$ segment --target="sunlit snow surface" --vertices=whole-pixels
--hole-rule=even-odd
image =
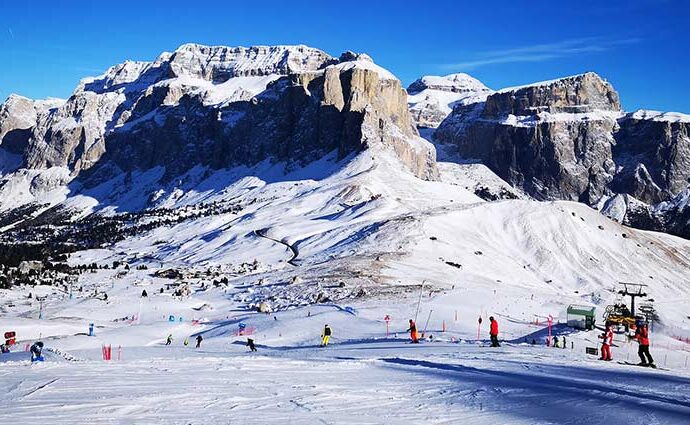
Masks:
[[[372,149],[338,162],[333,155],[298,171],[267,163],[255,168],[218,171],[193,170],[177,182],[159,186],[160,169],[133,176],[133,186],[115,180],[74,197],[60,192],[71,203],[107,213],[141,208],[156,187],[155,205],[169,207],[219,200],[241,202],[244,210],[164,226],[103,249],[79,252],[71,257],[72,264],[129,260],[133,268],[129,272],[106,270],[81,275],[71,297],[53,287],[20,287],[0,292],[2,331],[15,330],[20,341],[14,353],[0,355],[0,397],[3,423],[512,423],[651,424],[684,423],[690,415],[690,372],[687,367],[690,346],[673,338],[690,336],[688,319],[690,244],[681,238],[626,228],[579,203],[515,200],[486,203],[464,188],[477,176],[487,176],[484,170],[461,171],[458,164],[441,166],[441,183],[416,180],[388,151]],[[568,338],[568,349],[544,348],[546,316],[565,322],[565,309],[571,303],[595,305],[600,319],[606,305],[615,302],[618,281],[646,283],[662,321],[652,331],[652,352],[663,371],[598,361],[584,350],[598,345],[597,332],[575,332],[559,324],[553,331]],[[228,287],[217,287],[189,277],[193,295],[180,299],[163,287],[175,281],[151,276],[157,269],[170,267],[200,270],[216,268],[231,277]],[[23,345],[41,338],[50,350],[45,363],[30,365]],[[340,285],[367,293],[312,305],[314,290],[332,294]],[[614,360],[636,362],[637,345],[616,334]],[[418,345],[406,344],[407,320],[416,316],[419,328],[435,338]],[[504,346],[498,350],[486,347],[489,314],[499,319]],[[260,351],[250,354],[237,332],[240,321],[252,330]],[[326,322],[335,330],[331,347],[318,348],[320,332]],[[260,267],[250,274],[235,273],[233,267],[256,259]],[[249,309],[265,299],[279,312],[267,315]],[[101,361],[101,344],[113,345],[113,361]],[[205,337],[200,350],[192,348],[197,333]],[[95,291],[108,293],[107,303],[91,296]],[[47,296],[40,320],[37,296]],[[171,348],[162,345],[169,332],[175,337]],[[89,322],[96,325],[96,336],[86,336]],[[384,318],[391,316],[388,338]],[[485,185],[501,184],[487,177]],[[133,270],[144,263],[150,270]],[[139,297],[144,288],[150,297]]]

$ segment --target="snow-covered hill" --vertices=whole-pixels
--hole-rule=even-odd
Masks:
[[[628,424],[648,414],[667,423],[682,423],[690,404],[686,394],[673,389],[690,381],[684,365],[690,355],[685,343],[673,339],[689,332],[686,309],[689,292],[690,245],[684,239],[626,228],[580,203],[519,200],[485,202],[463,188],[443,167],[440,181],[422,181],[409,172],[390,151],[374,149],[341,161],[331,158],[290,174],[271,168],[253,170],[223,191],[201,190],[229,177],[217,174],[191,189],[161,196],[172,215],[178,206],[229,200],[242,206],[241,210],[160,226],[107,247],[73,253],[69,264],[120,265],[113,269],[83,273],[67,288],[21,286],[1,291],[3,324],[17,332],[22,342],[42,338],[51,350],[45,364],[29,367],[24,352],[1,355],[3,379],[11,389],[0,397],[18,410],[12,417],[65,421],[179,422],[187,419],[214,420],[220,417],[260,423],[325,421],[387,423],[454,421],[526,423],[582,419]],[[664,371],[647,371],[631,366],[599,362],[584,349],[597,346],[596,332],[578,332],[564,326],[568,304],[595,305],[599,321],[606,305],[617,301],[617,281],[645,282],[660,316],[653,333],[653,354]],[[503,347],[495,350],[485,346],[488,315],[499,319]],[[567,337],[567,349],[545,348],[547,316],[555,317],[554,334]],[[617,334],[614,359],[636,361],[636,345]],[[411,317],[428,338],[420,345],[407,344],[405,330]],[[319,333],[326,322],[335,330],[331,347],[318,348]],[[239,331],[240,322],[258,345],[258,352],[249,354]],[[113,347],[111,363],[100,360],[102,343]],[[193,346],[198,334],[205,338],[200,350],[182,344],[187,338]],[[613,404],[624,412],[612,419],[605,409]],[[85,336],[90,322],[96,324],[95,336]],[[552,414],[554,402],[569,408]],[[163,346],[166,335],[173,335],[172,347]],[[411,408],[410,397],[425,408]],[[193,392],[180,382],[194,382]],[[498,404],[495,393],[505,393]]]

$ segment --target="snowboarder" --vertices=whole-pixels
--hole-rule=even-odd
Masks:
[[[42,350],[44,345],[43,342],[39,341],[35,343],[30,347],[31,358],[31,362],[43,361],[44,359],[42,355]]]
[[[636,329],[634,338],[639,342],[638,354],[641,360],[639,364],[640,366],[644,366],[657,367],[654,365],[654,361],[649,351],[649,332],[648,327],[646,323],[642,322],[642,320],[638,320],[637,328]]]
[[[326,324],[322,333],[322,338],[321,347],[325,347],[328,345],[332,332],[332,331],[328,324]]]
[[[165,345],[168,346],[166,345],[171,345],[173,339],[173,335],[171,334],[170,333],[167,337]]]
[[[147,291],[144,289],[142,292],[141,297],[144,298],[148,297]]]
[[[490,319],[490,331],[491,347],[500,347],[500,345],[498,339],[498,323],[494,318],[493,316],[490,316],[489,321]]]
[[[203,341],[203,337],[200,335],[199,334],[196,338],[196,344],[195,348],[200,348],[201,342]]]
[[[603,334],[599,336],[603,340],[602,344],[600,360],[608,361],[612,360],[611,350],[611,346],[613,342],[613,332],[609,323],[607,322],[605,330]]]
[[[250,349],[253,352],[257,351],[257,349],[255,345],[254,340],[250,338],[247,339],[247,344],[246,344]]]
[[[418,334],[415,322],[411,319],[409,321],[409,328],[406,330],[411,333],[410,334],[411,342],[414,343],[419,343],[418,336]]]

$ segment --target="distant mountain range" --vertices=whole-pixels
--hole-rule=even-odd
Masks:
[[[0,213],[5,214],[5,227],[55,207],[70,205],[76,217],[99,210],[139,210],[166,204],[175,192],[175,181],[188,181],[190,173],[212,174],[216,170],[256,166],[263,163],[282,164],[287,174],[334,154],[336,161],[376,146],[390,151],[407,170],[422,180],[441,180],[436,153],[442,162],[468,163],[481,162],[509,185],[488,196],[493,199],[518,196],[538,200],[572,200],[582,202],[627,225],[690,238],[690,136],[690,115],[649,111],[623,112],[614,87],[593,72],[494,92],[467,74],[420,78],[404,90],[395,75],[375,64],[367,55],[348,52],[336,58],[308,46],[279,46],[229,47],[186,44],[171,53],[164,53],[152,62],[126,62],[111,67],[101,76],[83,79],[69,99],[32,100],[12,94],[0,107]],[[136,196],[128,189],[133,179],[147,182]],[[85,204],[69,201],[79,195],[93,199]],[[11,213],[21,208],[14,222]]]

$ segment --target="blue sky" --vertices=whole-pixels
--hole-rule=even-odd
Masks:
[[[406,85],[422,75],[438,75],[466,71],[494,89],[594,70],[615,85],[627,110],[642,108],[690,112],[690,2],[670,0],[489,1],[341,1],[210,1],[200,2],[168,0],[164,2],[119,0],[114,2],[40,1],[25,2],[0,0],[0,98],[4,99],[12,92],[35,98],[69,96],[81,77],[102,73],[109,66],[127,59],[152,61],[161,51],[169,51],[186,42],[229,45],[282,44],[306,44],[336,55],[346,50],[368,53],[381,65],[395,73]]]

